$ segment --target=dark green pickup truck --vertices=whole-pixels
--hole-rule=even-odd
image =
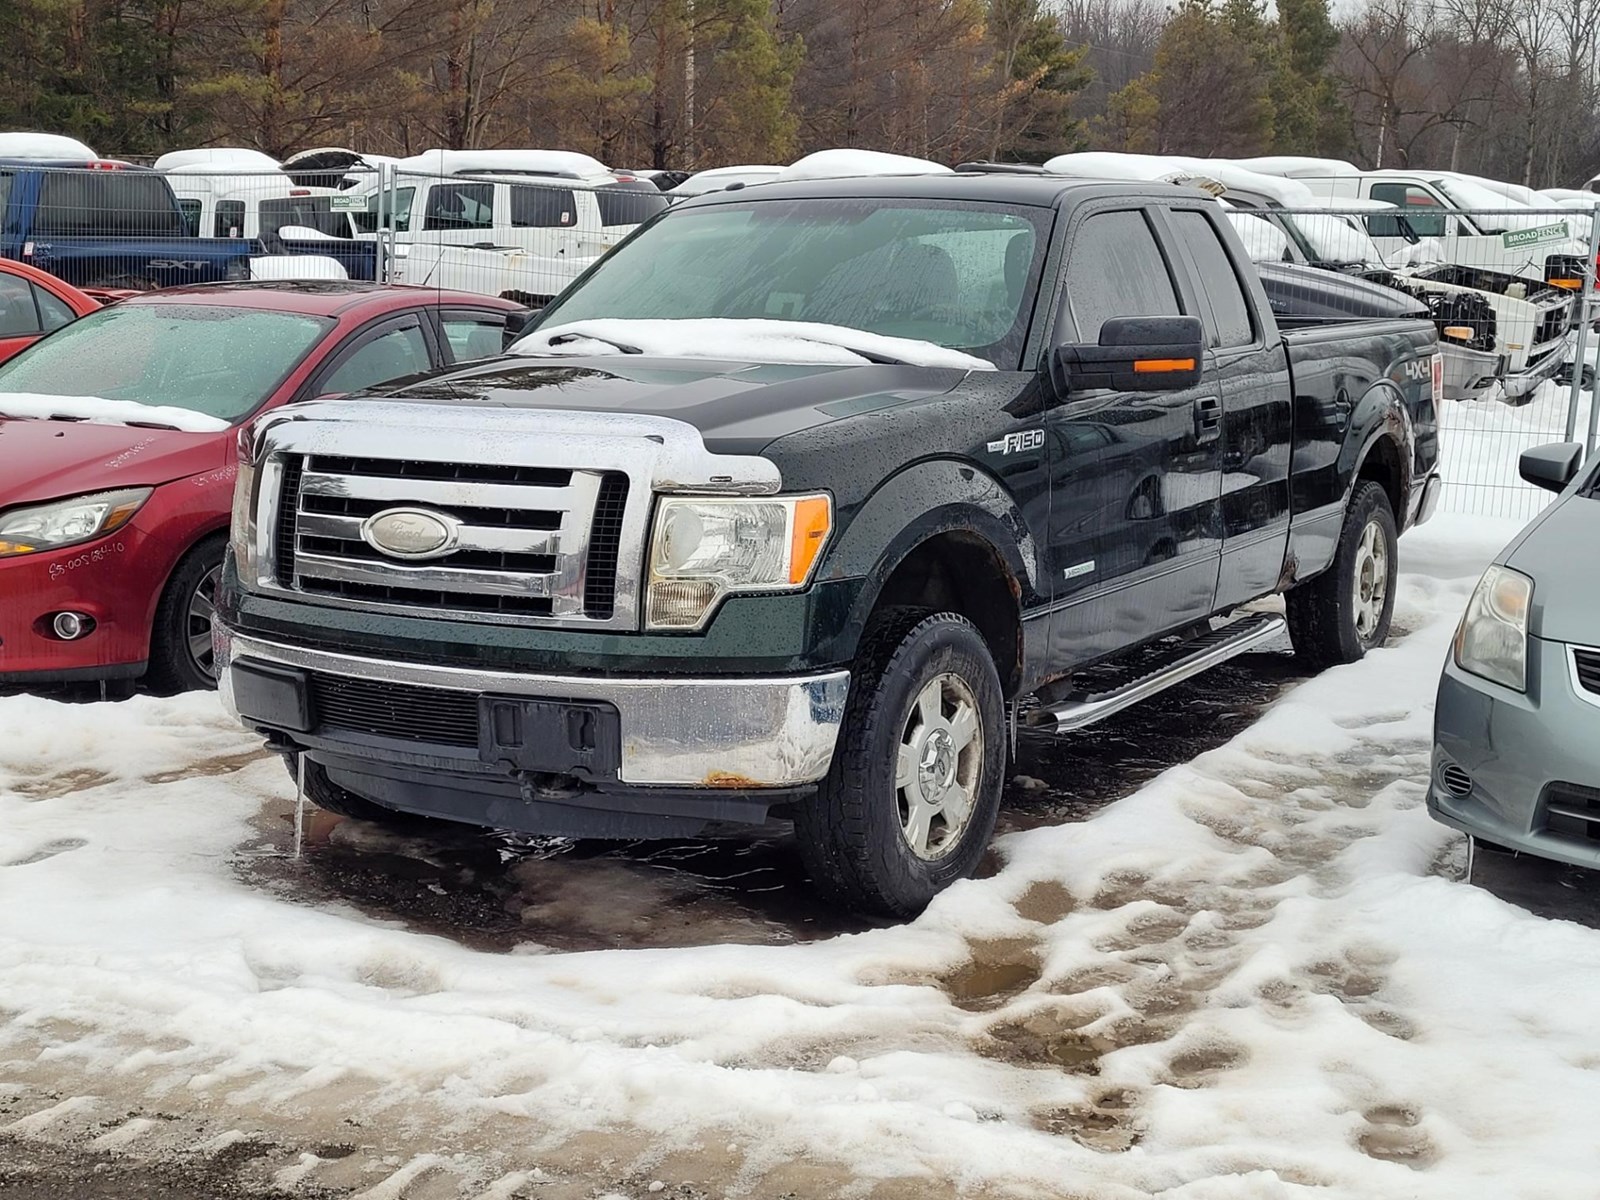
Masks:
[[[974,172],[914,178],[784,183],[729,190],[675,206],[614,251],[554,302],[511,354],[376,396],[288,406],[246,432],[216,640],[222,690],[233,711],[283,753],[322,807],[372,820],[403,813],[571,837],[669,837],[787,817],[818,888],[854,907],[909,914],[978,863],[993,826],[1017,725],[1069,733],[1281,633],[1286,618],[1242,606],[1282,591],[1294,648],[1318,665],[1353,660],[1386,638],[1393,603],[1397,532],[1429,515],[1436,493],[1436,332],[1409,299],[1375,287],[1327,305],[1320,289],[1368,286],[1284,267],[1259,277],[1214,201],[1174,188]]]

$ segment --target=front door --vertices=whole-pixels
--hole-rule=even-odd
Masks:
[[[1051,669],[1059,671],[1200,621],[1212,611],[1220,556],[1219,506],[1220,403],[1213,378],[1194,388],[1175,392],[1077,391],[1049,411],[1046,424],[1051,490],[1049,564],[1053,582]],[[1096,343],[1103,323],[1111,317],[1177,315],[1187,312],[1169,262],[1144,211],[1111,209],[1093,213],[1080,222],[1069,246],[1063,304],[1056,330],[1057,342]]]
[[[1279,338],[1270,339],[1253,317],[1245,280],[1219,229],[1223,214],[1214,210],[1175,208],[1164,213],[1172,231],[1171,243],[1178,247],[1208,335],[1208,374],[1215,380],[1222,402],[1222,427],[1220,440],[1222,557],[1215,607],[1222,610],[1277,590],[1287,550],[1290,512],[1288,484],[1292,441],[1292,400],[1286,353]],[[1266,311],[1265,296],[1257,294],[1255,311]]]

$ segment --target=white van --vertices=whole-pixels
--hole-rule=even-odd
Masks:
[[[543,257],[592,260],[625,238],[635,227],[667,206],[667,200],[650,181],[619,175],[589,156],[570,152],[531,150],[465,151],[434,150],[392,163],[393,191],[386,193],[382,180],[368,179],[349,190],[349,196],[361,198],[363,207],[350,215],[359,235],[376,236],[381,220],[399,246],[411,243],[522,249]]]

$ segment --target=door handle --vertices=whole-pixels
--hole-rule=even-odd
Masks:
[[[1195,403],[1195,424],[1197,441],[1202,442],[1213,440],[1220,435],[1221,407],[1219,397],[1200,397]]]

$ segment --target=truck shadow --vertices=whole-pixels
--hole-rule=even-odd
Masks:
[[[279,801],[263,811],[261,827],[270,849],[237,860],[246,880],[300,904],[346,903],[367,914],[487,951],[575,951],[628,947],[676,947],[720,943],[783,944],[808,941],[888,924],[836,911],[816,897],[794,850],[787,822],[695,840],[616,843],[535,838],[421,821],[385,828],[310,809],[305,853],[293,859],[293,807]],[[1024,735],[1005,795],[996,835],[1087,818],[1163,771],[1231,739],[1300,674],[1287,653],[1248,654],[1084,732],[1065,738]],[[1001,859],[992,851],[979,874],[998,871]]]

